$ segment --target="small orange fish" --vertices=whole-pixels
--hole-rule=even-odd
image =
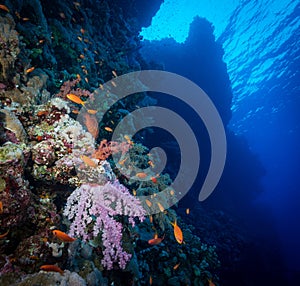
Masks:
[[[0,214],[2,214],[4,210],[3,209],[3,204],[1,200],[0,203]]]
[[[23,17],[22,20],[25,21],[29,21],[31,19],[27,17]]]
[[[62,12],[60,12],[59,15],[62,19],[66,19],[66,17],[64,13]]]
[[[4,232],[6,233],[0,234],[0,239],[2,239],[6,237],[8,235],[9,231],[8,229],[8,231]]]
[[[109,132],[112,132],[113,130],[113,129],[107,126],[103,128],[105,129],[105,130]]]
[[[82,54],[81,54],[78,56],[82,59],[84,59],[86,57]]]
[[[157,204],[161,212],[164,212],[165,209],[164,208],[159,201],[158,203],[157,201]]]
[[[155,177],[151,177],[151,181],[154,183],[157,183],[157,178]]]
[[[115,82],[113,81],[111,81],[111,83],[115,88],[117,86]]]
[[[176,219],[174,223],[171,223],[174,228],[174,236],[176,240],[179,244],[182,244],[183,242],[183,235],[182,231],[178,225],[177,226],[177,222]]]
[[[186,210],[186,214],[189,215],[190,213],[190,209],[188,207]]]
[[[4,11],[9,12],[9,9],[7,8],[8,7],[2,4],[0,4],[0,9]]]
[[[80,97],[76,95],[72,94],[67,94],[67,98],[72,101],[78,104],[84,105],[85,103],[86,102],[82,101]]]
[[[150,200],[146,199],[145,201],[149,208],[152,206],[152,202]]]
[[[82,37],[79,36],[77,37],[79,41],[82,41]]]
[[[157,233],[155,234],[153,239],[148,240],[148,244],[152,245],[156,245],[161,243],[165,236],[165,235],[161,238],[158,237]]]
[[[124,135],[124,139],[126,140],[128,144],[133,145],[134,143],[128,135]]]
[[[134,188],[133,191],[132,191],[134,196],[138,195],[137,194],[136,190]]]
[[[150,214],[149,219],[150,223],[153,223],[153,216],[151,215]]]
[[[98,166],[97,165],[92,159],[85,155],[81,155],[80,157],[86,165],[87,165],[94,168]]]
[[[178,268],[180,265],[180,263],[178,263],[173,267],[173,270],[179,269]]]
[[[112,73],[114,77],[117,77],[117,74],[115,70],[113,70]]]
[[[212,281],[212,279],[208,279],[209,286],[215,286],[215,285]]]
[[[42,270],[49,272],[59,272],[62,276],[64,273],[64,271],[62,269],[55,265],[43,265],[39,268]]]
[[[84,78],[87,84],[89,81],[87,77]]]
[[[66,17],[64,13],[62,12],[60,12],[59,15],[62,19],[66,19]]]
[[[64,232],[61,231],[56,229],[57,230],[54,230],[52,231],[55,236],[61,240],[65,242],[72,242],[76,240],[76,239],[71,237]]]
[[[147,174],[143,172],[140,172],[136,174],[136,177],[141,178],[146,178],[147,176]]]
[[[120,166],[121,165],[125,165],[124,164],[128,158],[129,157],[124,158],[123,160],[119,161]]]
[[[40,110],[42,111],[38,111],[37,115],[38,117],[45,116],[49,113],[49,112],[45,110]]]
[[[86,31],[82,28],[81,27],[80,31],[83,35],[85,32]]]
[[[39,42],[39,44],[41,44],[45,42],[45,39],[41,39],[37,42]]]
[[[153,281],[152,276],[150,274],[149,281],[149,285],[152,285]]]
[[[170,190],[170,194],[172,197],[175,193],[174,190]]]
[[[33,71],[34,71],[35,67],[31,67],[31,68],[26,69],[25,73],[27,74]]]
[[[148,163],[153,169],[155,165],[154,164],[150,159],[148,162]]]
[[[88,113],[93,115],[97,113],[98,111],[97,110],[89,109],[87,111]]]

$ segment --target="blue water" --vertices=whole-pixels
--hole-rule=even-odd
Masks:
[[[160,39],[166,37],[172,37],[179,42],[183,43],[187,36],[189,24],[195,15],[200,15],[212,22],[215,27],[215,35],[217,40],[224,48],[224,61],[227,65],[227,69],[231,84],[233,97],[231,106],[232,116],[229,127],[235,134],[243,136],[247,140],[250,150],[258,156],[266,171],[261,183],[264,190],[256,199],[257,203],[263,203],[274,218],[277,234],[280,240],[280,251],[283,251],[285,262],[290,272],[300,271],[300,178],[299,174],[300,166],[300,57],[300,1],[271,1],[267,0],[253,1],[225,1],[215,1],[194,1],[165,1],[150,27],[143,29],[142,34],[145,39]]]

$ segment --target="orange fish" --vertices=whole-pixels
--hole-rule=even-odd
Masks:
[[[38,111],[37,114],[38,117],[45,116],[49,113],[49,112],[45,110],[40,110],[42,111]]]
[[[87,165],[94,168],[98,166],[97,165],[92,159],[85,155],[81,155],[81,157],[80,157],[86,165]]]
[[[146,178],[147,176],[147,174],[143,172],[140,172],[135,175],[139,178]]]
[[[209,286],[215,286],[215,285],[212,281],[212,279],[208,279]]]
[[[98,127],[98,123],[97,118],[93,115],[86,113],[84,114],[85,124],[87,128],[88,132],[90,132],[95,139],[98,135],[99,131]]]
[[[186,214],[189,215],[190,213],[190,209],[188,207],[186,210]]]
[[[4,210],[3,209],[3,204],[1,200],[0,203],[0,214],[2,214]]]
[[[64,274],[64,271],[62,269],[55,265],[42,265],[40,268],[40,269],[45,271],[58,272],[62,275]]]
[[[151,177],[151,181],[154,183],[157,183],[157,178],[155,177]]]
[[[93,115],[97,113],[97,110],[89,109],[87,111],[88,113]]]
[[[77,37],[79,41],[82,41],[82,37],[79,36]]]
[[[174,223],[175,224],[171,223],[174,228],[174,236],[176,240],[179,244],[182,244],[183,242],[183,235],[182,231],[178,225],[177,224],[176,219]]]
[[[82,101],[80,97],[74,94],[67,94],[67,98],[72,101],[78,104],[84,105],[85,103],[86,102]]]
[[[113,81],[111,81],[111,83],[115,88],[117,86],[115,82]]]
[[[0,234],[0,239],[4,238],[8,235],[9,231],[10,230],[6,231],[4,234]]]
[[[178,268],[180,265],[180,263],[178,263],[173,267],[173,270],[179,269]]]
[[[120,166],[121,165],[125,165],[124,164],[128,158],[128,157],[125,158],[119,161]]]
[[[150,159],[148,162],[148,163],[153,169],[155,165],[154,164]]]
[[[150,202],[147,198],[145,201],[149,208],[152,206],[151,200]]]
[[[79,114],[79,110],[72,110],[72,113],[77,114]]]
[[[81,54],[78,56],[82,59],[84,59],[86,57],[82,54]]]
[[[161,238],[158,237],[157,232],[154,236],[154,238],[149,240],[148,243],[151,245],[156,245],[161,243],[165,236],[165,235]]]
[[[7,8],[8,7],[2,4],[0,4],[0,9],[4,11],[9,12],[9,9]]]
[[[82,28],[81,27],[80,31],[83,35],[85,32],[86,31]]]
[[[150,274],[149,281],[149,285],[152,285],[153,281],[152,276]]]
[[[157,204],[161,212],[164,212],[165,209],[164,208],[161,204],[162,203],[157,202]]]
[[[149,219],[150,223],[153,223],[153,216],[151,215],[150,214]]]
[[[61,240],[65,242],[72,242],[76,240],[76,239],[71,237],[64,232],[61,231],[56,229],[57,230],[54,230],[52,231],[55,236]]]
[[[116,71],[113,70],[112,73],[114,77],[117,77],[117,75]]]
[[[60,12],[59,15],[62,19],[66,19],[66,17],[64,13],[62,12]]]
[[[113,130],[113,129],[107,126],[103,128],[105,129],[105,130],[109,132],[112,132]]]
[[[36,67],[33,67],[26,69],[25,73],[27,74],[28,73],[32,72],[35,68]]]
[[[128,144],[133,145],[134,143],[128,135],[124,135],[124,139],[126,140]]]

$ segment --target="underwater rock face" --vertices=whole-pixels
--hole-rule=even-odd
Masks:
[[[21,282],[14,285],[18,286],[30,286],[34,285],[61,286],[85,286],[87,285],[83,278],[80,276],[75,272],[71,272],[67,270],[65,272],[64,270],[64,275],[59,274],[61,273],[49,272],[50,273],[41,272],[31,275],[29,275]]]
[[[27,135],[23,126],[19,119],[16,117],[14,113],[6,109],[1,109],[0,112],[5,114],[5,118],[3,122],[3,124],[4,128],[8,130],[14,134],[18,142],[22,143],[26,143],[27,141]]]
[[[13,19],[9,14],[4,17],[0,17],[0,82],[7,82],[13,78],[14,72],[14,64],[20,51],[19,46],[19,40],[17,31],[15,29],[15,23]]]

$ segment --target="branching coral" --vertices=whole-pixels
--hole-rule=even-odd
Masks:
[[[115,219],[114,216],[123,214],[129,217],[129,221],[134,225],[133,217],[138,217],[143,221],[145,212],[138,199],[131,195],[125,187],[116,180],[113,183],[109,182],[102,186],[99,185],[85,184],[78,188],[69,196],[66,206],[64,210],[64,214],[68,219],[72,221],[70,229],[70,235],[79,237],[86,241],[101,235],[102,243],[104,249],[103,254],[102,265],[108,269],[113,269],[113,263],[117,262],[120,268],[124,269],[132,255],[123,250],[121,243],[122,237],[122,224]]]
[[[97,149],[93,154],[93,157],[96,158],[100,160],[104,160],[108,158],[111,155],[115,153],[122,152],[122,154],[126,153],[129,149],[131,145],[129,143],[125,142],[121,142],[121,143],[113,141],[109,141],[109,142],[105,139],[103,139],[100,143],[98,148]]]

